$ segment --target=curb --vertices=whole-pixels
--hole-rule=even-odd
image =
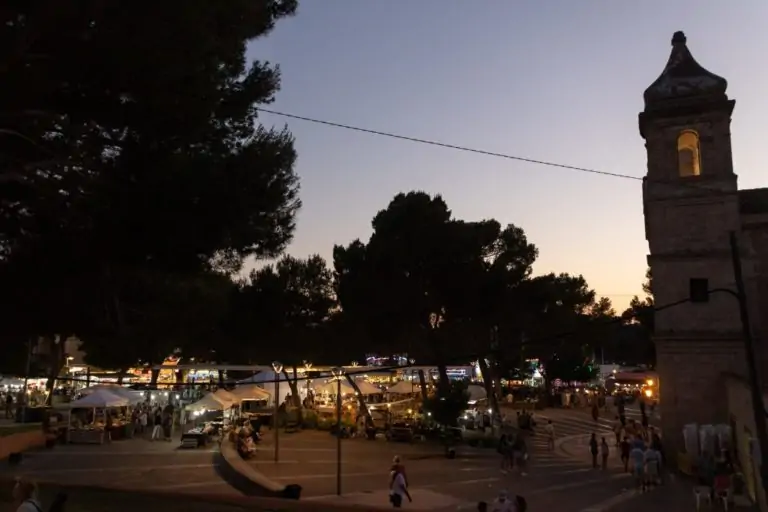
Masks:
[[[228,439],[223,439],[219,450],[214,456],[219,476],[234,488],[246,496],[253,497],[262,497],[285,498],[298,500],[301,493],[301,486],[296,484],[284,485],[271,480],[241,458],[233,442]]]

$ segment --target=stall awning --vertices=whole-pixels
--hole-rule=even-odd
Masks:
[[[130,401],[126,398],[117,395],[105,390],[98,390],[80,399],[68,404],[69,408],[98,408],[121,407],[130,405]]]
[[[215,396],[216,395],[212,393],[206,395],[195,403],[186,406],[186,409],[193,410],[226,410],[232,408],[233,402],[222,399]]]
[[[416,382],[412,381],[401,380],[394,385],[388,388],[387,392],[391,393],[402,394],[407,394],[418,393],[420,390],[420,386]]]
[[[85,395],[88,396],[101,391],[105,391],[112,394],[126,399],[133,405],[142,402],[144,398],[142,393],[117,385],[103,385],[101,384],[85,388],[80,392]]]
[[[314,383],[313,388],[316,393],[324,393],[335,394],[338,389],[338,384],[336,379],[332,379],[321,383]],[[354,389],[345,378],[341,382],[341,394],[347,394],[354,393]]]
[[[246,384],[244,385],[240,385],[230,392],[229,393],[239,401],[244,400],[269,400],[271,397],[271,393],[264,389],[254,384]]]

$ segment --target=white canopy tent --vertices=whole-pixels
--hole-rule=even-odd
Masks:
[[[385,392],[373,384],[367,381],[363,380],[355,380],[356,385],[358,386],[359,390],[362,395],[369,395],[380,394]]]
[[[486,389],[482,386],[474,384],[468,385],[469,401],[473,401],[482,400],[487,398],[487,394]]]
[[[217,389],[213,394],[214,398],[219,401],[223,404],[227,404],[234,405],[239,403],[240,399],[230,392],[224,389]]]
[[[145,400],[141,393],[118,385],[105,385],[101,384],[85,388],[80,392],[85,395],[88,396],[101,391],[105,391],[114,395],[127,399],[132,406]]]
[[[209,393],[199,400],[198,401],[186,406],[186,409],[195,411],[206,410],[226,410],[231,408],[234,402],[218,397],[213,393]]]
[[[97,390],[82,398],[68,404],[70,409],[79,408],[99,408],[122,407],[130,405],[129,399],[115,394],[106,390]]]
[[[321,393],[336,394],[338,389],[338,385],[337,380],[331,379],[320,383],[313,383],[313,388],[316,393]],[[354,393],[354,389],[345,378],[341,382],[341,394],[347,394]]]
[[[408,394],[417,393],[420,391],[420,387],[418,383],[411,381],[401,380],[394,385],[388,388],[387,391],[389,393],[402,394]]]
[[[239,385],[233,390],[229,394],[239,401],[244,400],[270,400],[272,393],[254,384]]]
[[[284,402],[287,396],[292,392],[286,376],[282,373],[276,375],[274,371],[270,369],[271,370],[264,370],[243,380],[238,381],[238,385],[247,384],[256,384],[272,395],[274,394],[275,380],[279,380],[279,396],[277,398],[278,403]],[[276,397],[272,397],[274,401]]]

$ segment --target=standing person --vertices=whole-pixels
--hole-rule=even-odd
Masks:
[[[554,450],[555,442],[555,433],[553,424],[552,420],[548,420],[548,422],[545,426],[545,430],[547,437],[547,445],[549,450],[552,451]]]
[[[645,452],[644,445],[641,439],[638,437],[634,443],[632,450],[630,452],[630,457],[632,464],[633,473],[638,490],[645,491],[645,479],[644,475],[645,457]]]
[[[651,446],[645,452],[645,483],[646,489],[656,485],[659,483],[660,465],[660,454]]]
[[[142,435],[142,436],[146,433],[148,422],[148,417],[147,410],[143,407],[139,413],[139,419],[140,431]]]
[[[173,417],[173,413],[174,412],[170,411],[163,414],[162,426],[163,436],[164,440],[170,442],[172,435]]]
[[[601,437],[600,451],[602,462],[602,469],[605,470],[607,469],[607,465],[609,454],[609,446],[605,438],[606,437]]]
[[[404,474],[400,471],[394,470],[391,473],[390,498],[390,502],[394,508],[401,508],[404,496],[408,498],[409,502],[412,502],[412,498],[408,491]]]
[[[625,406],[623,398],[621,398],[619,402],[618,407],[619,418],[621,423],[623,427],[626,427],[626,419]]]
[[[593,403],[591,411],[593,420],[597,423],[599,416],[599,408],[597,403],[596,400]]]
[[[596,434],[592,433],[589,443],[591,458],[592,456],[592,465],[593,469],[598,469],[598,455],[599,451],[598,442],[596,438]]]
[[[152,441],[160,439],[163,433],[162,422],[163,419],[161,409],[157,408],[154,413],[153,418],[153,428],[151,436]]]
[[[620,452],[621,460],[623,464],[625,472],[629,472],[629,463],[631,448],[632,448],[628,437],[625,436],[623,440],[620,445]]]
[[[14,417],[13,408],[13,403],[14,403],[12,394],[10,391],[6,394],[5,401],[5,419],[11,419]]]

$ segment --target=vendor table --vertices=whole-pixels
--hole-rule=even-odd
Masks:
[[[203,428],[195,428],[182,435],[181,442],[181,448],[197,448],[206,446],[209,441],[209,432],[211,431]]]

